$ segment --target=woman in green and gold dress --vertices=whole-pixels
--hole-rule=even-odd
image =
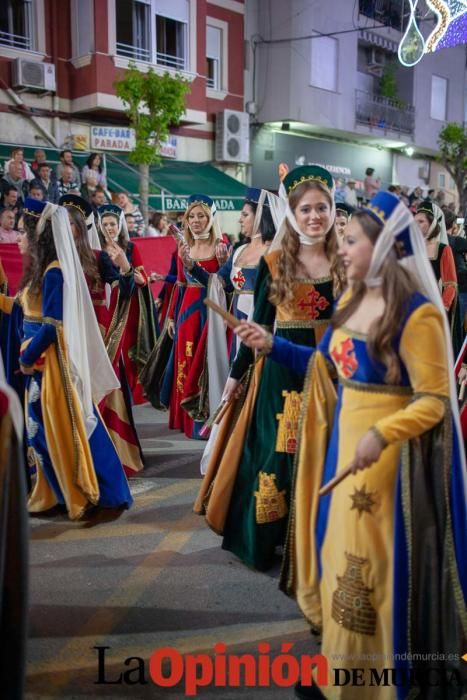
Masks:
[[[466,471],[457,406],[449,328],[440,295],[426,255],[423,238],[408,209],[393,194],[382,192],[362,211],[355,214],[347,228],[341,253],[351,287],[340,299],[330,327],[315,352],[274,338],[269,358],[303,374],[308,368],[291,503],[291,514],[281,582],[283,590],[294,597],[308,621],[323,632],[321,651],[331,668],[339,667],[348,673],[348,683],[337,686],[334,672],[330,671],[327,686],[298,688],[298,697],[362,700],[400,700],[409,696],[426,699],[463,697],[459,649],[466,648],[467,621],[465,611],[467,572],[465,557],[466,512]],[[264,345],[264,330],[246,323],[237,331],[245,342],[260,350]],[[328,494],[320,497],[319,489],[350,467],[352,472]],[[337,375],[337,393],[332,379]]]
[[[264,571],[273,565],[275,548],[283,543],[287,522],[289,497],[304,377],[264,359],[254,364],[254,356],[247,347],[241,347],[233,364],[223,397],[228,401],[241,391],[242,379],[249,374],[250,378],[238,420],[234,422],[232,414],[238,409],[234,401],[219,429],[219,433],[195,507],[196,512],[205,513],[208,525],[224,536],[223,547],[233,552],[247,564]],[[255,289],[254,320],[270,328],[274,326],[276,335],[304,344],[316,345],[327,328],[332,310],[336,278],[333,274],[337,243],[334,225],[333,179],[329,172],[318,166],[303,166],[290,172],[283,182],[288,198],[287,213],[268,254],[260,261]]]

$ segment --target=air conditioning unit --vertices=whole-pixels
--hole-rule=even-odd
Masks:
[[[37,92],[56,92],[55,68],[54,64],[27,60],[18,57],[12,64],[12,84],[14,88]]]
[[[383,72],[385,64],[385,56],[384,52],[379,49],[375,47],[371,47],[368,51],[368,55],[367,68],[370,73],[377,76],[381,76]]]
[[[227,162],[248,163],[250,159],[249,134],[249,117],[248,113],[231,110],[224,110],[223,112],[219,112],[216,117],[216,133],[215,156],[216,161]]]

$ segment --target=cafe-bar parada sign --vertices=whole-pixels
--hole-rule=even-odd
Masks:
[[[134,149],[135,145],[135,133],[134,129],[123,127],[101,126],[91,126],[91,150],[106,150],[128,152]],[[166,141],[160,144],[160,155],[165,158],[177,158],[177,136],[170,135]]]
[[[116,126],[91,126],[91,150],[131,151],[135,146],[135,134],[134,130],[126,127]]]

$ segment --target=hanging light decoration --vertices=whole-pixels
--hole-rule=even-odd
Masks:
[[[423,57],[427,53],[446,47],[467,42],[467,0],[426,0],[427,7],[435,14],[437,21],[433,30],[426,40],[421,33],[417,20],[416,12],[419,0],[408,0],[410,8],[410,15],[406,30],[399,45],[398,56],[402,65],[409,67],[415,66]]]

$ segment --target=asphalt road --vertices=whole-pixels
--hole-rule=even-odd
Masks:
[[[100,513],[76,524],[59,514],[31,518],[31,545],[30,636],[28,652],[27,699],[56,698],[156,698],[172,700],[187,697],[190,679],[194,689],[196,675],[204,675],[206,685],[197,689],[197,697],[231,700],[238,698],[293,698],[292,688],[245,686],[245,677],[240,677],[240,687],[223,687],[222,658],[231,655],[253,655],[256,671],[259,657],[258,644],[266,643],[261,657],[266,666],[279,654],[284,643],[294,644],[291,651],[295,658],[318,651],[297,606],[277,589],[278,568],[264,575],[243,566],[234,556],[220,549],[220,540],[191,509],[200,482],[199,461],[204,445],[166,429],[166,415],[146,406],[136,408],[136,419],[148,468],[130,483],[135,501],[132,509],[118,516]],[[172,687],[160,687],[151,680],[149,660],[155,652],[154,669],[172,683],[181,669],[181,680]],[[173,648],[174,664],[157,666],[163,648]],[[214,644],[226,644],[225,653],[218,652],[218,666],[213,667]],[[209,655],[195,671],[191,657],[198,654]],[[209,677],[212,667],[221,686],[215,687]]]

